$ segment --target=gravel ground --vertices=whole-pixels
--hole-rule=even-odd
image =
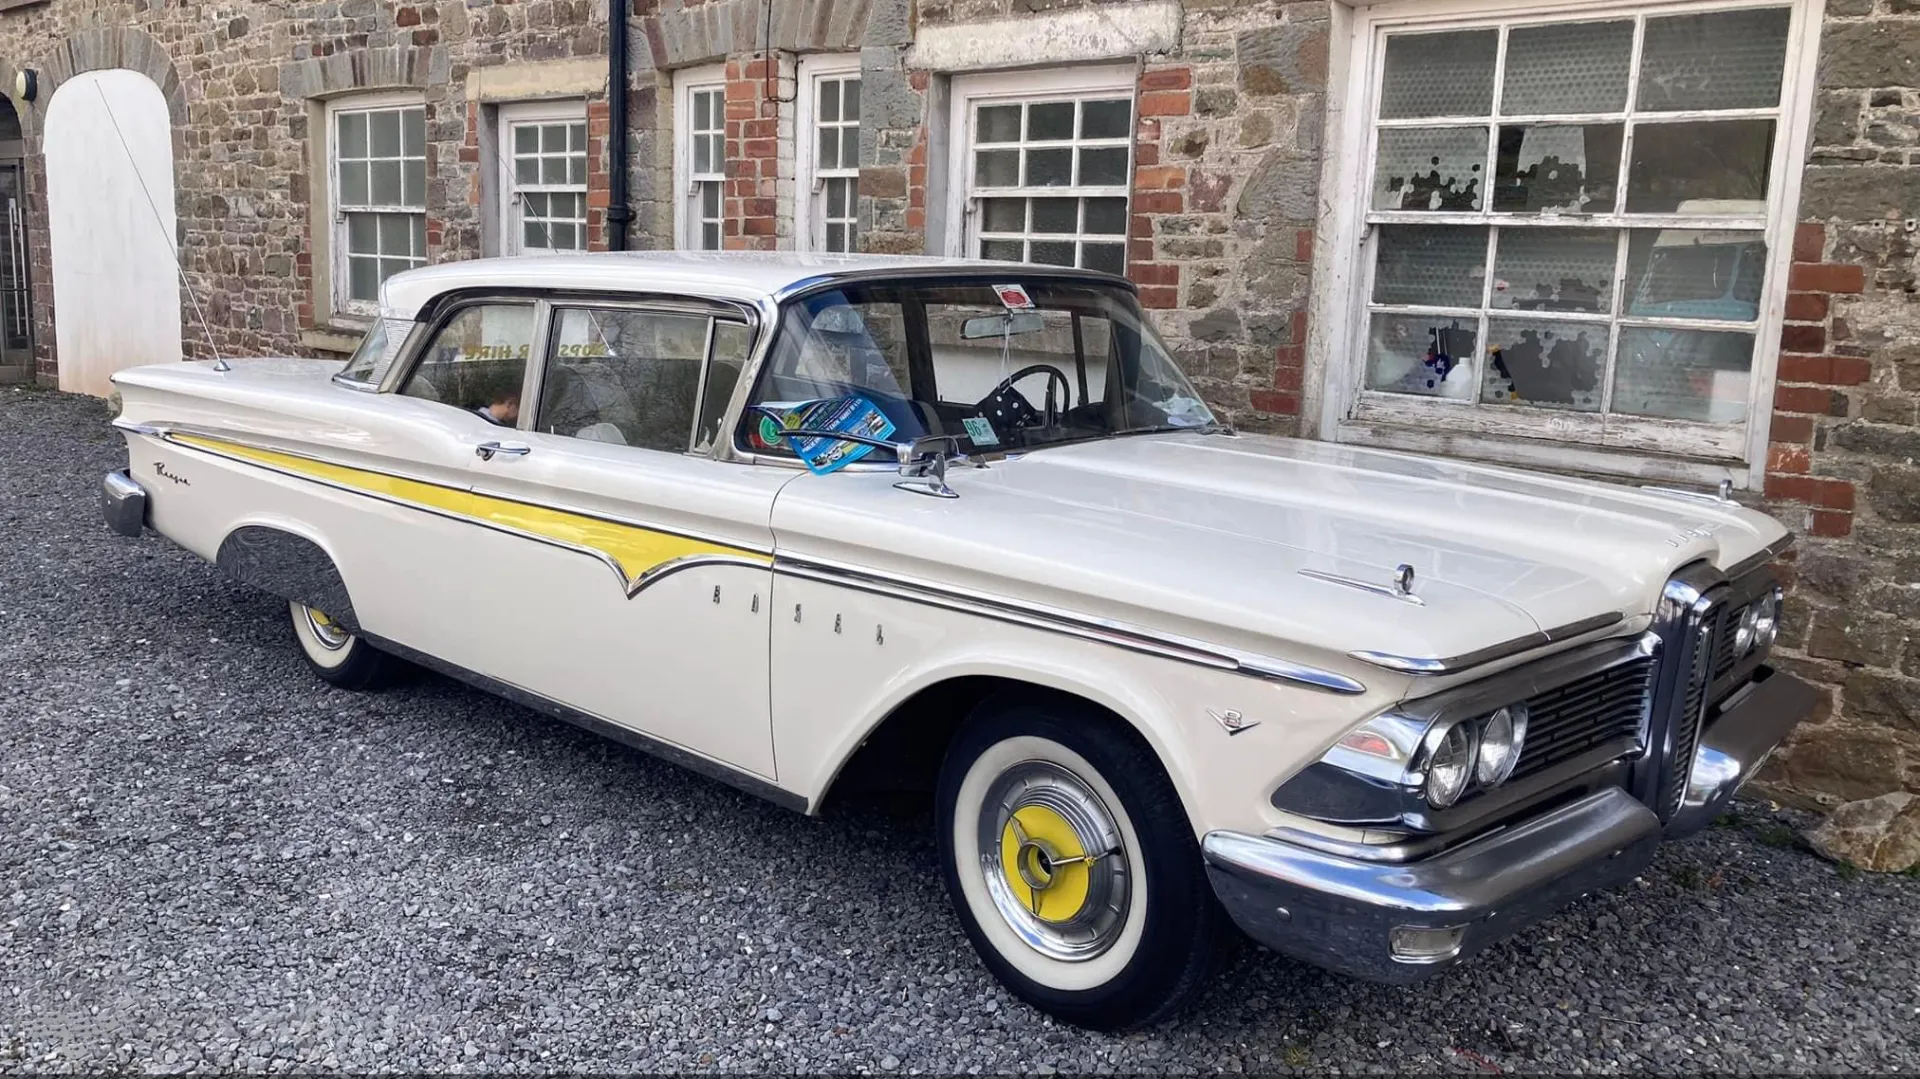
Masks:
[[[1247,947],[1189,1018],[1119,1038],[1062,1027],[1007,996],[979,965],[946,906],[925,814],[856,801],[809,820],[432,675],[370,697],[339,692],[310,677],[297,657],[279,600],[237,589],[160,538],[117,538],[96,517],[96,481],[125,457],[97,401],[7,389],[0,404],[0,1072],[128,1067],[161,1071],[228,1069],[923,1072],[1284,1070],[1539,1071],[1920,1070],[1920,880],[1845,874],[1793,845],[1791,815],[1743,804],[1738,821],[1673,846],[1628,890],[1593,898],[1425,986],[1401,991],[1348,982]]]

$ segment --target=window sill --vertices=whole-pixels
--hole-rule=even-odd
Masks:
[[[1430,426],[1348,420],[1340,422],[1334,430],[1334,442],[1543,472],[1568,473],[1618,482],[1655,482],[1714,489],[1723,478],[1742,490],[1752,487],[1749,468],[1745,463],[1610,449],[1546,439],[1467,433]]]
[[[302,331],[299,340],[302,346],[313,350],[350,355],[358,348],[364,331],[348,326],[330,326]]]

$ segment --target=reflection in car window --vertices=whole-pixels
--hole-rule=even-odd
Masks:
[[[484,304],[462,308],[441,327],[400,392],[406,395],[444,403],[479,415],[497,425],[511,427],[517,424],[522,386],[532,339],[534,316],[532,306],[515,304]]]
[[[683,452],[688,449],[711,319],[705,316],[626,309],[569,308],[555,313],[555,329],[535,427],[542,432],[664,451]]]
[[[1132,292],[1118,285],[1040,277],[1021,280],[1016,273],[979,281],[891,281],[852,285],[806,296],[788,304],[740,434],[743,449],[790,456],[791,448],[765,410],[788,414],[802,402],[856,397],[872,403],[895,426],[890,438],[905,440],[929,434],[956,436],[968,451],[1024,450],[1069,441],[1131,433],[1211,427],[1216,422],[1143,319]],[[994,287],[1004,283],[1021,284],[1033,307],[1010,313]]]
[[[701,407],[701,416],[695,442],[696,450],[709,450],[717,437],[727,408],[731,401],[747,360],[752,338],[751,331],[744,324],[732,322],[715,322],[710,361]]]
[[[342,379],[376,386],[383,380],[410,333],[413,324],[409,319],[377,318],[339,374]]]

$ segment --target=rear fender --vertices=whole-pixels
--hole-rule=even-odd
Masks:
[[[361,630],[347,587],[335,561],[319,540],[300,526],[278,521],[245,523],[233,529],[221,542],[215,560],[215,565],[235,581],[323,612],[331,619],[355,634]]]

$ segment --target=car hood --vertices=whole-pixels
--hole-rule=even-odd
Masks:
[[[868,472],[799,477],[780,493],[772,522],[782,553],[868,566],[905,577],[1058,607],[1294,658],[1303,650],[1336,657],[1359,649],[1418,658],[1451,658],[1614,613],[1630,618],[1651,613],[1672,571],[1703,558],[1723,568],[1762,553],[1787,534],[1772,518],[1725,502],[1404,454],[1289,439],[1192,433],[1127,437],[1039,450],[980,469],[954,468],[948,477],[959,498],[937,499],[895,490],[892,476]],[[1413,566],[1416,603],[1312,576],[1336,575],[1387,589],[1401,564]]]

